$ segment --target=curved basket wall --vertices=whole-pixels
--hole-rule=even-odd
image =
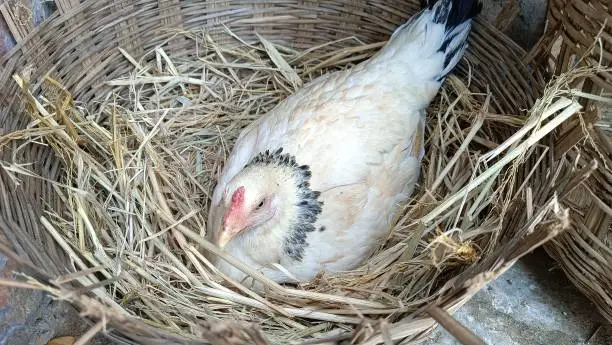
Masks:
[[[381,0],[367,1],[320,1],[284,0],[265,3],[260,1],[210,2],[206,1],[148,0],[133,1],[121,0],[89,0],[81,2],[73,0],[56,0],[59,10],[37,27],[20,23],[10,5],[4,4],[1,11],[17,41],[17,47],[1,60],[0,84],[5,86],[0,91],[0,130],[5,133],[25,127],[31,119],[23,113],[19,89],[11,76],[16,73],[27,75],[35,89],[45,73],[50,72],[66,86],[79,102],[92,102],[109,90],[103,82],[126,74],[133,67],[124,59],[118,59],[120,47],[136,57],[160,44],[174,56],[187,56],[191,54],[187,44],[164,43],[170,34],[165,28],[206,28],[213,37],[225,25],[245,39],[255,38],[254,30],[268,38],[289,46],[304,48],[353,35],[367,43],[385,40],[397,25],[420,7],[417,0],[396,1],[391,3]],[[470,68],[473,78],[470,91],[485,92],[488,88],[495,98],[490,110],[497,113],[517,114],[533,105],[544,82],[533,67],[526,66],[521,60],[525,53],[520,47],[486,23],[477,20],[470,40],[471,48],[459,69],[463,74]],[[17,253],[53,275],[65,274],[72,271],[71,261],[56,249],[54,240],[41,227],[38,221],[44,203],[61,210],[61,200],[56,199],[51,185],[40,179],[24,177],[20,186],[15,186],[2,170],[0,174],[0,191],[4,206],[0,210],[0,228]],[[21,151],[22,156],[13,157],[9,149],[0,152],[0,159],[37,163],[29,168],[46,179],[57,180],[61,167],[49,149],[37,145]],[[121,337],[145,344],[168,344],[203,343],[177,338],[140,323],[116,322],[110,325],[120,331]],[[404,336],[409,340],[421,340],[435,325],[432,318],[416,319],[414,331]],[[454,310],[466,301],[475,291],[459,288],[448,298],[445,308]],[[506,258],[517,257],[528,249],[517,247],[516,252],[506,251]],[[492,259],[482,271],[504,266]]]
[[[558,261],[570,280],[593,302],[608,321],[612,323],[612,213],[610,209],[612,201],[612,132],[604,128],[612,123],[610,108],[604,109],[591,100],[585,98],[581,100],[587,110],[581,122],[576,120],[567,124],[555,146],[557,158],[576,163],[575,169],[583,169],[596,164],[596,168],[589,179],[582,182],[576,190],[565,198],[564,202],[575,210],[572,214],[572,228],[545,245],[547,252]],[[553,0],[549,3],[547,31],[533,54],[550,73],[559,74],[567,71],[575,66],[599,66],[610,68],[612,61],[612,7],[608,1]],[[587,93],[599,95],[612,93],[612,74],[608,71],[602,71],[581,81],[573,86]],[[581,143],[579,153],[576,149],[575,143]],[[597,126],[598,122],[605,126]]]

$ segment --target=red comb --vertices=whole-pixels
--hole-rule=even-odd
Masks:
[[[228,219],[235,218],[237,215],[237,210],[241,209],[242,205],[244,201],[244,195],[245,189],[242,185],[234,192],[231,199],[231,203],[229,209],[225,215],[224,218],[224,224]]]
[[[243,203],[244,201],[244,194],[245,188],[242,186],[236,190],[232,196],[232,206],[239,205]]]

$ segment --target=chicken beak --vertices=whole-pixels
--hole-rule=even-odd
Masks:
[[[222,251],[231,240],[245,228],[244,222],[241,221],[241,220],[235,221],[230,224],[225,223],[223,229],[219,235],[218,242],[218,246]]]
[[[221,233],[218,240],[218,246],[222,251],[225,247],[231,240],[234,236],[231,232],[227,231],[224,229]]]

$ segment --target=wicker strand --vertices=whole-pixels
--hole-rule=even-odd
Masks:
[[[564,197],[563,202],[572,207],[572,228],[546,245],[545,249],[560,265],[570,280],[592,301],[603,316],[612,324],[612,210],[609,206],[612,202],[612,140],[596,124],[602,120],[602,112],[597,102],[587,98],[581,98],[586,110],[581,118],[567,124],[559,134],[554,145],[557,162],[568,162],[577,169],[587,169],[594,161],[598,165],[588,178],[580,182],[572,193]],[[600,66],[609,67],[612,63],[612,7],[609,0],[552,0],[549,5],[548,18],[548,29],[538,46],[530,54],[552,74],[560,74],[579,66]],[[612,74],[603,71],[571,86],[586,93],[597,95],[612,91]]]

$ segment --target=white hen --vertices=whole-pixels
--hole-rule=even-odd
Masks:
[[[356,268],[387,235],[399,206],[409,198],[418,179],[423,153],[425,111],[448,74],[462,58],[473,18],[482,7],[478,0],[433,0],[422,10],[397,29],[387,44],[373,57],[349,70],[334,73],[318,78],[277,105],[273,110],[250,125],[241,133],[220,177],[213,196],[207,232],[210,240],[232,256],[277,282],[294,282],[278,265],[299,281],[308,281],[321,271],[334,273]],[[232,278],[242,280],[246,275],[222,259],[216,257],[215,265]]]

